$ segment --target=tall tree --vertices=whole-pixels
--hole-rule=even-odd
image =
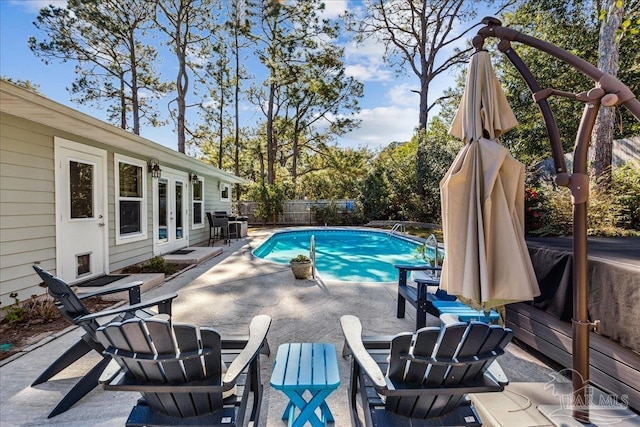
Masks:
[[[409,70],[418,78],[420,88],[414,91],[420,95],[417,129],[424,132],[427,128],[429,111],[435,106],[436,102],[429,103],[429,88],[432,81],[438,76],[455,66],[466,62],[472,47],[468,46],[459,48],[460,42],[475,25],[470,25],[465,28],[463,24],[476,16],[476,6],[481,2],[466,0],[365,0],[365,16],[356,16],[352,26],[358,33],[359,40],[371,38],[384,44],[385,50],[384,58],[387,63],[400,71]],[[426,141],[422,140],[417,147],[417,162],[418,170],[423,170],[421,166],[424,161],[424,152]],[[417,191],[422,195],[423,177],[418,173],[417,180]],[[500,13],[512,0],[500,3],[495,13]]]
[[[178,141],[178,151],[184,153],[186,144],[186,134],[188,130],[186,124],[187,99],[190,87],[190,72],[197,72],[203,60],[202,52],[210,51],[207,46],[210,40],[212,28],[218,22],[213,13],[216,9],[217,0],[151,0],[155,7],[154,17],[157,28],[166,35],[170,47],[178,62],[177,73],[175,81],[176,87],[176,95],[175,99],[177,111],[173,117],[175,121]]]
[[[318,0],[290,4],[272,1],[266,2],[260,29],[258,57],[268,70],[269,75],[260,88],[254,86],[251,99],[264,110],[266,122],[267,182],[274,183],[276,178],[276,161],[282,166],[291,161],[291,173],[294,185],[298,174],[298,163],[303,151],[327,142],[334,136],[344,133],[355,125],[355,121],[349,117],[358,110],[357,101],[362,94],[362,84],[344,74],[343,51],[332,42],[338,33],[338,25],[320,17],[325,4]]]
[[[597,63],[597,49],[600,24],[598,20],[598,2],[590,0],[529,0],[520,2],[516,11],[504,15],[503,24],[567,50],[593,64]],[[510,104],[517,116],[520,125],[501,137],[501,141],[520,160],[526,164],[532,164],[552,156],[544,123],[538,109],[531,99],[530,92],[521,76],[503,54],[498,54],[496,68]],[[577,93],[589,90],[594,87],[593,81],[568,65],[541,51],[513,42],[512,47],[529,67],[541,86]],[[565,152],[572,152],[579,122],[584,104],[561,97],[550,97],[549,102],[556,120]],[[632,36],[620,39],[620,49],[618,78],[627,84],[635,94],[640,90],[640,37]],[[621,108],[614,127],[614,138],[622,138],[635,135],[640,131],[640,123]]]
[[[99,109],[107,101],[110,120],[118,120],[122,129],[131,129],[135,134],[140,134],[140,118],[144,117],[152,125],[160,125],[159,114],[151,101],[164,95],[170,86],[161,82],[153,66],[157,56],[156,48],[141,42],[146,36],[150,20],[150,9],[147,0],[133,0],[126,2],[115,0],[69,0],[65,9],[51,5],[40,10],[34,26],[45,33],[45,38],[40,40],[32,36],[29,40],[30,49],[46,63],[55,60],[77,62],[76,69],[79,76],[72,85],[71,92],[77,95],[75,101],[82,103],[94,103]],[[129,110],[132,117],[132,125],[128,121]],[[143,91],[147,96],[141,97]]]
[[[242,86],[242,80],[248,79],[247,71],[242,65],[242,51],[250,46],[253,42],[253,38],[251,35],[251,12],[256,7],[251,0],[232,0],[227,9],[227,21],[225,24],[225,28],[231,39],[230,50],[230,54],[233,59],[233,77],[232,81],[233,87],[234,129],[234,173],[239,176],[240,172],[240,150],[241,146],[240,137],[240,97]],[[240,198],[240,185],[237,185],[236,190],[237,197]]]
[[[259,44],[256,54],[267,69],[268,76],[261,87],[254,86],[251,91],[251,101],[260,107],[265,115],[266,131],[267,183],[272,185],[276,180],[276,163],[278,152],[278,137],[274,124],[278,117],[284,102],[284,91],[287,86],[295,82],[298,77],[295,73],[295,65],[300,65],[303,61],[300,56],[302,52],[315,48],[317,41],[326,29],[325,23],[319,18],[319,12],[324,5],[320,0],[312,0],[291,4],[283,3],[273,0],[267,0],[263,2],[262,17],[260,21],[259,32],[256,36]]]
[[[217,137],[218,143],[218,168],[223,168],[223,160],[227,130],[230,129],[229,121],[227,100],[231,97],[232,88],[232,84],[229,65],[230,61],[228,49],[226,42],[228,41],[221,37],[216,40],[212,47],[212,51],[213,55],[204,68],[204,72],[201,80],[204,85],[208,87],[210,100],[205,103],[201,106],[205,113],[205,122],[198,127],[209,139],[213,136]]]
[[[592,179],[596,184],[597,189],[606,191],[610,188],[615,115],[615,107],[601,106],[600,110],[593,129],[591,141],[590,164],[590,174]],[[624,2],[620,0],[604,0],[602,7],[598,49],[598,68],[604,72],[616,77],[618,73],[619,46],[617,34],[623,21],[624,13]]]
[[[345,76],[344,65],[341,59],[343,55],[342,49],[328,42],[323,47],[305,52],[305,61],[293,72],[299,78],[285,89],[285,116],[287,121],[291,123],[291,148],[288,156],[291,160],[291,177],[295,188],[298,176],[307,172],[298,170],[298,163],[302,152],[306,150],[319,151],[334,137],[341,135],[357,126],[359,122],[353,118],[353,114],[359,112],[358,101],[363,92],[362,84],[352,77]]]

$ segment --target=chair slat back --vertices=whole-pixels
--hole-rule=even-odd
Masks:
[[[33,268],[47,286],[48,292],[58,303],[57,305],[59,310],[62,315],[73,323],[77,317],[86,315],[90,313],[84,304],[80,300],[67,283],[61,279],[54,276],[37,265],[33,265]]]
[[[501,352],[511,339],[512,332],[497,325],[489,325],[478,322],[450,324],[442,328],[430,327],[419,329],[415,335],[408,333],[397,335],[391,342],[390,358],[387,376],[396,386],[402,383],[409,385],[443,389],[442,394],[429,394],[401,396],[386,396],[385,409],[411,418],[420,419],[435,417],[445,414],[458,407],[460,400],[464,398],[463,394],[446,393],[446,388],[472,381],[482,376],[498,354],[491,357],[492,352]],[[490,356],[481,363],[458,366],[454,365],[455,360],[469,360],[479,355]],[[426,358],[432,358],[438,361],[452,361],[444,364],[434,364],[418,361],[406,360],[403,355]]]
[[[474,323],[470,323],[463,340],[455,356],[459,358],[467,358],[482,353],[480,352],[489,331],[489,325],[482,323]],[[447,373],[442,385],[451,386],[459,384],[467,379],[467,373],[470,367],[468,366],[452,366]],[[475,378],[475,374],[471,374],[471,378]]]
[[[415,342],[412,353],[413,355],[420,356],[431,357],[435,346],[438,340],[440,333],[440,328],[435,328],[431,327],[422,329],[415,335]],[[408,367],[405,378],[405,382],[415,384],[421,384],[428,365],[408,362]]]
[[[502,352],[506,346],[511,340],[513,337],[513,333],[510,329],[506,329],[498,325],[490,325],[485,341],[476,354],[486,354],[493,351]],[[477,364],[470,367],[465,378],[472,380],[481,377],[495,359],[495,357],[487,360],[482,364]]]
[[[167,383],[176,384],[185,383],[185,390],[189,382],[213,377],[217,385],[221,385],[221,345],[219,332],[209,328],[200,329],[195,326],[183,324],[171,325],[168,320],[150,318],[148,319],[132,319],[117,323],[113,323],[99,329],[97,334],[114,358],[123,368],[128,375],[143,383]],[[162,413],[184,418],[210,413],[216,408],[222,408],[222,392],[202,393],[175,393],[142,393],[149,406]],[[203,349],[211,350],[206,356],[192,358],[180,357],[181,354],[193,353]],[[175,359],[158,361],[153,359],[174,355]]]
[[[404,374],[406,370],[406,366],[407,362],[401,358],[401,352],[409,352],[413,337],[413,334],[409,333],[403,333],[395,336],[391,342],[391,351],[387,376],[392,379],[400,382],[404,382]]]

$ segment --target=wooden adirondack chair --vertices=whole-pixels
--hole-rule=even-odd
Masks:
[[[176,293],[169,294],[141,303],[140,288],[143,282],[139,281],[80,296],[76,295],[67,283],[61,279],[54,276],[37,265],[32,266],[47,286],[48,292],[56,301],[57,307],[61,314],[72,323],[83,328],[85,332],[81,339],[72,346],[49,366],[31,385],[34,386],[47,381],[92,350],[102,355],[104,348],[96,338],[96,331],[101,325],[97,319],[104,318],[122,320],[138,316],[146,317],[158,314],[148,308],[157,306],[160,313],[170,314],[172,300],[177,297]],[[47,417],[51,418],[67,410],[99,384],[98,379],[111,359],[105,356],[102,360],[95,365],[85,376],[81,378]],[[82,301],[87,298],[124,291],[128,291],[130,305],[91,314]]]
[[[386,346],[362,337],[362,325],[357,317],[348,315],[341,318],[341,323],[348,347],[353,357],[349,389],[352,425],[360,427],[361,423],[357,410],[357,393],[360,388],[366,426],[481,426],[481,421],[465,394],[472,393],[502,391],[507,382],[506,377],[492,374],[491,370],[502,371],[494,366],[489,368],[512,338],[512,331],[499,326],[475,322],[465,323],[457,322],[441,327],[429,327],[421,329],[415,333],[402,333],[391,337]]]
[[[249,327],[249,337],[244,348],[238,349],[237,343],[227,344],[214,329],[175,323],[171,325],[168,320],[155,318],[143,319],[132,319],[107,325],[98,329],[98,334],[106,350],[120,368],[110,376],[107,370],[101,379],[106,390],[137,391],[143,395],[128,417],[126,426],[176,425],[243,426],[250,394],[253,402],[249,421],[258,426],[263,387],[260,380],[260,349],[266,342],[266,336],[272,320],[268,315],[255,316]],[[224,395],[233,390],[233,395]]]

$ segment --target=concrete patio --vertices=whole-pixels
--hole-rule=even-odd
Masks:
[[[366,334],[390,334],[410,330],[415,323],[410,310],[407,319],[395,318],[396,300],[396,284],[365,284],[295,280],[288,266],[274,264],[253,257],[250,252],[271,233],[262,230],[223,247],[223,253],[202,263],[142,295],[147,298],[175,291],[180,294],[173,304],[173,320],[214,327],[224,334],[245,334],[252,316],[265,313],[273,318],[268,338],[272,353],[271,357],[262,356],[262,379],[265,391],[259,426],[282,426],[281,416],[287,402],[282,394],[268,386],[277,347],[284,342],[331,342],[340,350],[344,341],[338,319],[345,314],[353,314],[361,318]],[[118,393],[105,391],[98,387],[68,411],[52,419],[47,419],[47,414],[70,388],[98,359],[98,355],[88,355],[47,383],[30,388],[32,380],[82,334],[80,330],[72,329],[67,333],[2,366],[0,370],[0,423],[3,427],[32,425],[109,426],[123,425],[131,409],[139,397],[138,393]],[[555,371],[532,357],[514,344],[510,344],[500,362],[512,383],[537,382],[539,391]],[[328,397],[328,403],[335,417],[335,426],[350,426],[347,392],[350,360],[339,357],[341,387]],[[520,412],[528,420],[518,425],[551,425],[541,417],[526,414],[535,409],[535,400],[530,408]],[[494,404],[505,396],[495,396],[484,400]],[[512,418],[503,425],[514,425]],[[526,401],[514,404],[525,407]],[[492,424],[499,425],[501,421],[492,420]],[[433,325],[440,321],[432,317]]]

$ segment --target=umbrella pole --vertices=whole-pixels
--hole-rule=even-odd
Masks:
[[[556,184],[571,188],[574,208],[573,213],[573,292],[574,306],[572,326],[573,376],[573,416],[576,420],[589,422],[589,402],[587,398],[587,386],[589,382],[589,331],[599,326],[597,321],[591,323],[588,318],[587,247],[587,206],[589,190],[589,184],[587,172],[587,155],[589,140],[601,102],[605,106],[623,105],[640,121],[640,102],[626,85],[614,77],[605,73],[586,61],[554,45],[521,33],[511,28],[502,27],[498,18],[486,17],[481,22],[486,25],[479,30],[473,42],[476,49],[481,48],[486,37],[495,37],[500,39],[499,49],[509,58],[528,84],[533,93],[535,102],[541,107],[543,118],[549,132],[557,175]],[[587,92],[586,99],[575,97],[586,103],[576,139],[573,173],[570,177],[565,171],[562,147],[558,138],[555,120],[547,105],[543,101],[548,94],[542,92],[526,66],[511,49],[510,41],[516,41],[545,52],[561,60],[591,78],[597,83],[597,87]]]
[[[585,422],[589,422],[589,395],[587,390],[589,379],[589,332],[593,326],[588,317],[588,287],[587,272],[588,268],[587,245],[587,207],[589,192],[589,178],[587,172],[587,163],[588,149],[590,137],[600,105],[600,98],[604,95],[602,90],[594,89],[587,94],[588,99],[584,110],[576,138],[573,172],[568,185],[572,193],[573,211],[573,291],[572,350],[573,369],[572,373],[573,393],[573,415],[574,419]]]

